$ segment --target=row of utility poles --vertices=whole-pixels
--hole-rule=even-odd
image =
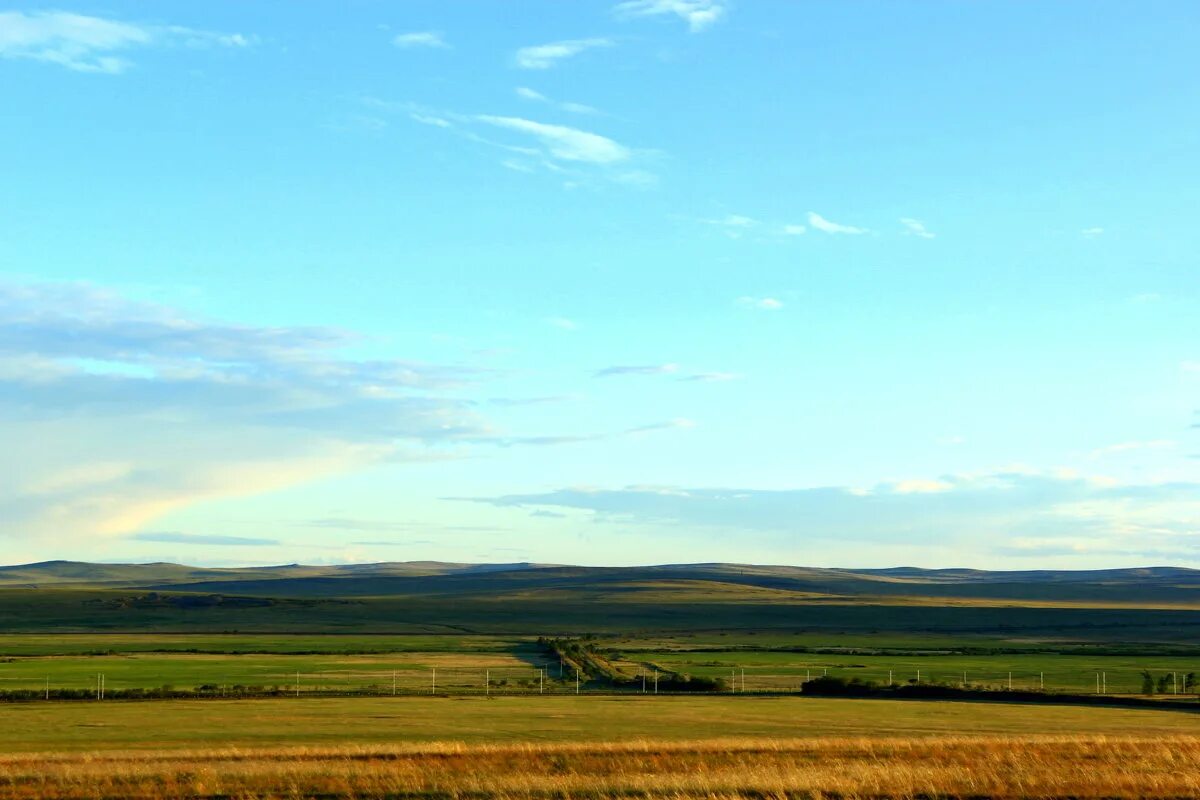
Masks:
[[[640,671],[641,693],[659,694],[659,673],[656,668],[650,673]],[[745,668],[731,669],[729,690],[733,693],[747,693]],[[106,695],[106,674],[96,673],[94,689],[95,700],[104,700]],[[1095,694],[1108,694],[1106,671],[1095,671]],[[545,694],[546,671],[544,667],[538,669],[538,694]],[[1178,672],[1171,671],[1171,695],[1179,695]],[[437,669],[432,667],[430,677],[430,694],[437,694]],[[391,692],[394,697],[399,694],[398,672],[393,670]],[[295,674],[294,693],[298,698],[301,693],[301,674],[298,670]],[[492,686],[490,670],[485,670],[485,694],[490,695]],[[581,694],[581,672],[575,669],[575,694]],[[47,675],[44,686],[45,700],[50,700],[51,682]],[[1038,690],[1045,690],[1044,672],[1038,672]],[[1010,670],[1006,677],[1006,688],[1011,691],[1013,687],[1013,674]],[[960,686],[968,686],[968,672],[963,670]],[[894,670],[889,669],[887,685],[894,686]],[[922,684],[922,672],[917,668],[915,676],[915,684]],[[813,671],[806,668],[805,683],[813,679]],[[822,668],[821,677],[827,676],[828,668]],[[559,675],[561,680],[564,667],[560,662]]]

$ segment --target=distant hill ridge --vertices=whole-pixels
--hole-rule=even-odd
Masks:
[[[1093,570],[1043,570],[999,571],[905,567],[860,569],[718,563],[676,564],[624,567],[593,567],[529,563],[481,564],[428,561],[388,562],[336,565],[289,565],[238,567],[198,567],[174,563],[112,564],[60,560],[0,567],[0,588],[98,587],[277,596],[361,596],[561,590],[666,590],[702,586],[713,592],[722,586],[842,597],[873,596],[973,597],[986,598],[1134,601],[1150,597],[1165,601],[1195,602],[1200,595],[1200,570],[1167,566]]]

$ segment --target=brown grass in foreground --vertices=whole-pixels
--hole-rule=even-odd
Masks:
[[[349,747],[9,755],[0,757],[0,797],[12,798],[452,798],[760,798],[1200,798],[1200,738],[1072,737],[963,737],[959,738],[784,740],[732,739],[685,743],[483,745],[445,744]]]

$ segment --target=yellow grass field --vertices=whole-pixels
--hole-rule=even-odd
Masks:
[[[310,748],[236,749],[61,755],[0,755],[0,793],[25,800],[65,800],[69,798],[601,798],[933,798],[1179,798],[1200,796],[1200,737],[1182,737],[1168,742],[1155,738],[1077,736],[1057,737],[987,737],[776,739],[725,739],[700,742],[556,743],[493,745],[441,744]]]
[[[1179,798],[1200,796],[1200,715],[1183,711],[1032,705],[779,697],[558,697],[480,698],[332,698],[134,702],[56,702],[0,705],[0,798],[37,798],[471,798],[746,797],[765,798]]]

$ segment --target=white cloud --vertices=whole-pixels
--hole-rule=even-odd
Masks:
[[[516,51],[515,60],[518,67],[525,69],[547,69],[554,66],[560,61],[571,57],[590,49],[608,47],[612,45],[612,41],[604,38],[589,38],[587,39],[567,40],[534,46],[524,47]]]
[[[542,123],[522,118],[481,115],[475,119],[490,125],[527,134],[537,139],[551,157],[565,161],[607,165],[625,161],[631,157],[630,150],[612,139],[596,134],[566,126]]]
[[[547,324],[560,329],[573,331],[578,329],[578,324],[574,321],[568,318],[558,316],[554,317],[551,317],[546,320]]]
[[[488,430],[467,401],[438,396],[441,391],[468,386],[479,377],[472,370],[391,359],[360,360],[341,355],[360,338],[349,331],[329,328],[241,326],[203,321],[161,306],[131,302],[109,292],[80,284],[0,284],[0,387],[0,473],[14,477],[0,484],[0,535],[54,537],[129,532],[167,511],[204,500],[261,492],[383,461],[433,457],[429,446],[487,439]]]
[[[1181,362],[1180,369],[1185,372],[1196,373],[1200,373],[1200,361],[1189,361],[1191,360]]]
[[[520,97],[524,99],[541,102],[548,102],[548,98],[543,94],[527,87],[517,87],[514,92]]]
[[[1106,230],[1102,227],[1090,227],[1081,230],[1080,234],[1086,238],[1095,238],[1103,234]]]
[[[781,229],[781,234],[788,236],[804,235],[807,230],[806,226],[798,224],[784,224]]]
[[[906,234],[928,239],[935,238],[935,234],[929,231],[921,221],[911,218],[901,218],[900,223],[906,227]]]
[[[397,35],[391,40],[396,47],[407,49],[414,48],[449,48],[449,44],[445,41],[442,33],[437,31],[422,31],[405,33]]]
[[[574,102],[563,102],[558,104],[559,108],[570,113],[586,115],[591,115],[599,113],[597,109],[591,106]]]
[[[616,5],[613,10],[618,16],[626,18],[651,16],[674,15],[686,22],[691,32],[696,33],[708,28],[725,14],[726,6],[717,0],[627,0]]]
[[[178,26],[162,26],[144,25],[60,11],[32,12],[0,12],[0,58],[32,60],[56,64],[78,72],[118,74],[129,68],[132,62],[123,55],[129,50],[154,46],[200,46],[245,47],[254,43],[254,37],[236,33],[231,34],[199,30]]]
[[[1157,439],[1158,440],[1135,441],[1120,442],[1093,450],[1091,454],[1092,458],[1101,458],[1106,456],[1126,453],[1134,451],[1169,449],[1175,447],[1177,443],[1173,440]]]
[[[736,373],[724,372],[705,372],[701,373],[695,373],[677,378],[677,380],[684,382],[726,382],[740,379],[742,376]]]
[[[1124,484],[1052,471],[1048,472],[998,472],[885,482],[866,489],[827,487],[774,490],[733,488],[629,487],[620,489],[568,488],[542,493],[481,498],[475,501],[503,507],[569,509],[590,512],[600,521],[674,527],[691,535],[704,530],[723,533],[756,534],[769,540],[892,543],[953,546],[959,554],[974,546],[976,557],[986,557],[1029,538],[1059,540],[1080,539],[1129,554],[1163,550],[1190,551],[1191,560],[1200,560],[1200,550],[1193,538],[1200,522],[1200,483]]]
[[[807,216],[808,223],[810,227],[828,234],[843,234],[858,235],[868,233],[868,229],[835,223],[814,212],[810,211]]]
[[[619,365],[607,367],[596,371],[593,376],[599,378],[609,377],[638,375],[638,376],[671,374],[678,371],[678,365],[671,363],[653,365]]]
[[[759,298],[747,296],[739,297],[737,303],[743,307],[771,311],[782,309],[784,305],[783,301],[770,297],[765,297]]]
[[[530,164],[513,159],[505,159],[501,161],[501,166],[516,172],[527,173],[532,173],[536,171],[536,168]]]
[[[441,128],[450,128],[454,127],[452,122],[441,117],[413,112],[409,115],[411,119],[422,124],[428,125]]]
[[[572,102],[556,102],[544,94],[528,87],[518,87],[514,90],[518,97],[531,101],[549,104],[568,113],[589,115],[600,113],[594,108],[584,104]]]
[[[713,226],[720,229],[729,237],[735,239],[740,238],[752,229],[757,228],[761,223],[755,219],[741,214],[730,214],[723,217],[698,220],[703,224]]]
[[[757,220],[743,215],[731,214],[723,218],[703,220],[708,224],[734,228],[747,228],[755,226],[759,224]]]

